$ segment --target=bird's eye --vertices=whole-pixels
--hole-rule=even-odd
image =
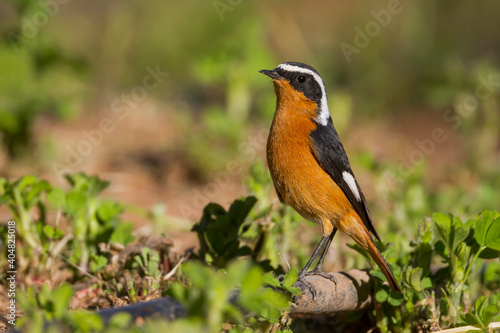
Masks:
[[[307,77],[303,75],[299,75],[297,78],[297,80],[299,83],[303,83],[306,82],[307,78]]]

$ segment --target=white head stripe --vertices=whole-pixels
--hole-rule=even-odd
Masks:
[[[297,72],[312,75],[321,88],[322,94],[320,109],[320,113],[316,120],[322,125],[326,126],[330,117],[329,108],[328,108],[326,92],[324,84],[322,78],[315,72],[309,69],[284,63],[277,67],[286,71]]]
[[[344,171],[342,174],[344,180],[357,200],[360,201],[361,201],[360,193],[359,192],[357,187],[356,182],[352,174],[347,171]]]

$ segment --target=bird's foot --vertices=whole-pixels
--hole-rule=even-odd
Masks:
[[[302,282],[309,290],[312,296],[313,301],[315,299],[316,293],[315,289],[311,283],[304,278],[311,275],[320,276],[331,281],[337,285],[338,283],[337,279],[332,275],[326,273],[317,268],[316,268],[310,271],[303,271],[305,270],[300,271],[297,280],[298,281]]]
[[[338,283],[336,277],[330,274],[326,273],[321,270],[317,268],[307,272],[302,273],[304,277],[306,276],[313,275],[320,276],[331,281],[337,285]],[[301,275],[299,272],[299,276]]]

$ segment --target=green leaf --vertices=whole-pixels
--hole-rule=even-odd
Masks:
[[[477,218],[475,228],[475,233],[474,235],[479,245],[484,246],[486,245],[486,238],[487,230],[494,220],[500,217],[500,213],[495,211],[491,211],[483,210]]]
[[[97,215],[100,220],[105,223],[106,222],[112,219],[122,212],[123,212],[123,207],[121,204],[111,201],[107,200],[102,202],[101,203],[97,211]]]
[[[64,190],[56,187],[57,188],[52,188],[52,190],[47,193],[46,198],[48,202],[59,208],[62,208],[66,206],[66,194]]]
[[[278,323],[281,316],[282,311],[288,307],[289,297],[288,297],[281,293],[276,292],[269,288],[265,288],[263,291],[262,289],[260,306],[255,310],[259,311],[261,316],[268,319],[272,323]]]
[[[68,310],[69,303],[74,293],[73,289],[69,284],[64,284],[57,288],[52,291],[52,298],[54,305],[54,318],[61,319]]]
[[[242,282],[245,278],[249,272],[249,270],[254,266],[250,260],[240,260],[231,262],[227,268],[227,274],[225,269],[221,269],[217,273],[227,275],[228,282],[233,285],[235,285]]]
[[[151,248],[147,247],[143,247],[141,250],[141,257],[143,258],[143,262],[145,263],[147,262],[149,258],[150,252],[152,252]]]
[[[392,292],[389,294],[388,303],[393,306],[398,306],[402,304],[404,300],[404,294],[400,292]]]
[[[46,308],[47,305],[50,299],[50,290],[48,285],[46,284],[44,284],[40,289],[40,290],[37,296],[36,295],[38,302],[42,308]]]
[[[431,242],[433,238],[433,234],[432,225],[427,221],[429,220],[425,220],[423,224],[424,225],[419,226],[419,234],[422,243],[427,244]]]
[[[484,281],[486,284],[489,283],[493,283],[496,281],[500,281],[500,266],[498,265],[498,261],[491,261],[487,263],[486,262],[486,267],[485,267],[483,275]]]
[[[467,244],[462,242],[463,243],[459,243],[459,245],[455,251],[455,255],[457,260],[462,266],[462,268],[466,266],[468,261],[470,257],[470,249],[471,249]]]
[[[288,274],[285,275],[283,282],[283,286],[286,287],[292,287],[297,280],[298,276],[298,272],[295,269],[291,269]]]
[[[87,202],[87,198],[85,194],[85,193],[75,190],[71,190],[67,196],[67,204],[66,209],[67,213],[71,215],[75,215],[79,211],[84,209]]]
[[[53,228],[49,225],[45,225],[43,228],[43,232],[46,237],[50,239],[53,239],[55,234],[55,232]]]
[[[476,314],[480,314],[482,311],[483,307],[488,304],[486,296],[481,296],[480,298],[476,300],[475,307],[475,312]]]
[[[223,235],[223,231],[219,229],[214,228],[210,228],[205,232],[208,243],[219,256],[223,253],[225,246],[226,243]]]
[[[132,223],[120,223],[122,224],[118,224],[114,229],[113,232],[110,237],[110,242],[118,243],[124,245],[126,245],[134,241],[134,237],[132,234],[133,227],[134,227]]]
[[[169,286],[167,293],[172,297],[183,304],[185,304],[188,300],[189,290],[182,284],[178,282],[176,282]]]
[[[263,277],[263,283],[268,285],[276,287],[280,287],[281,286],[279,281],[270,273],[265,273]]]
[[[10,184],[6,178],[0,177],[0,194],[3,195],[7,190],[10,186]]]
[[[422,289],[424,289],[424,290],[433,288],[433,285],[432,280],[428,277],[426,277],[422,279],[421,282]]]
[[[244,276],[241,282],[241,286],[240,293],[239,303],[249,311],[254,311],[258,310],[262,303],[262,296],[265,289],[262,288],[263,284],[263,271],[259,266],[253,265],[248,271],[248,267]],[[236,266],[232,263],[231,268],[233,268]],[[233,271],[229,273],[234,274]]]
[[[90,267],[92,271],[92,272],[96,272],[107,265],[108,263],[107,257],[94,255],[93,257],[92,255],[92,260],[90,263]]]
[[[82,310],[74,310],[69,313],[72,323],[76,327],[77,327],[79,332],[92,332],[101,331],[104,329],[104,325],[103,321],[100,316],[95,313],[90,312]],[[119,317],[124,319],[124,316]],[[123,329],[127,326],[122,326]],[[116,317],[116,315],[113,317],[112,318]]]
[[[422,289],[421,282],[422,278],[421,280],[422,271],[420,267],[418,267],[412,270],[410,277],[410,284],[415,291],[420,292]]]
[[[109,186],[109,182],[100,180],[97,176],[89,176],[84,173],[80,172],[72,175],[66,175],[65,177],[70,183],[74,189],[85,192],[89,197],[95,197],[102,191]]]
[[[461,319],[463,320],[465,324],[470,325],[477,325],[482,323],[480,321],[474,314],[470,313],[466,313]]]
[[[380,290],[378,290],[375,296],[377,302],[382,303],[386,301],[389,297],[389,292],[388,288],[385,288],[385,286],[382,286]]]
[[[491,249],[487,247],[485,247],[483,251],[480,253],[479,258],[484,259],[493,259],[500,258],[500,251]]]
[[[235,200],[231,205],[229,209],[229,214],[233,217],[235,221],[238,226],[242,224],[257,201],[256,197],[250,196],[240,200]]]
[[[382,281],[386,281],[386,277],[385,276],[381,271],[377,270],[377,271],[372,272],[372,276]]]
[[[299,288],[295,287],[291,286],[293,287],[283,287],[286,291],[293,295],[298,295],[302,294],[302,290]]]
[[[199,287],[204,288],[210,285],[211,281],[215,280],[220,278],[213,269],[213,268],[205,266],[200,262],[189,261],[182,265],[182,271],[186,276],[190,278],[193,285]]]
[[[463,243],[462,242],[466,239],[469,234],[469,229],[468,229],[464,226],[455,229],[454,246],[453,250],[454,250]]]
[[[64,235],[64,231],[60,229],[57,226],[55,229],[54,239],[59,239],[63,237]]]
[[[243,279],[242,283],[241,284],[241,289],[242,293],[252,293],[254,292],[263,285],[262,270],[259,266],[253,266],[247,273]]]
[[[126,329],[132,321],[132,319],[133,319],[131,314],[126,312],[117,312],[116,314],[112,316],[109,320],[108,326],[111,328],[119,328]]]
[[[346,244],[349,248],[353,249],[365,257],[366,259],[371,260],[371,258],[369,254],[356,243],[348,243]]]
[[[447,247],[450,248],[451,246],[450,241],[450,237],[451,221],[450,217],[440,213],[434,213],[433,216],[433,222],[434,220],[439,235],[442,240]]]
[[[485,241],[486,246],[487,246],[492,249],[500,251],[500,218],[497,218],[497,219],[493,221],[487,230]]]
[[[240,310],[239,307],[237,307],[229,303],[225,306],[224,310],[225,314],[231,319],[231,322],[239,323],[243,323],[245,318],[243,314]]]
[[[151,250],[149,254],[149,257],[147,261],[147,270],[146,274],[149,276],[154,276],[158,271],[159,273],[159,264],[160,256],[157,250]]]
[[[4,203],[9,202],[11,199],[9,195],[8,194],[4,194],[0,196],[0,205]]]
[[[31,209],[34,205],[36,205],[39,199],[42,192],[50,190],[51,186],[50,185],[47,181],[43,180],[38,180],[37,182],[33,184],[31,188],[28,192],[24,194],[24,198],[26,205],[25,205],[27,209]]]
[[[497,317],[500,315],[500,310],[499,306],[494,304],[491,304],[486,307],[483,310],[481,314],[481,319],[484,324],[485,327]]]
[[[13,183],[13,187],[17,188],[19,191],[23,191],[27,186],[30,186],[38,182],[39,178],[34,175],[31,174],[23,176],[21,179]]]

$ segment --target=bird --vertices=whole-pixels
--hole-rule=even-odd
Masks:
[[[281,202],[293,208],[304,218],[321,226],[323,237],[305,266],[298,274],[298,279],[303,281],[306,275],[319,275],[332,280],[332,276],[323,272],[321,266],[330,245],[338,229],[347,234],[369,254],[380,268],[394,291],[401,290],[395,277],[374,242],[372,235],[379,240],[381,239],[375,230],[366,200],[351,168],[347,155],[332,121],[327,102],[326,90],[322,77],[312,66],[298,62],[284,62],[272,70],[259,70],[273,80],[276,97],[276,107],[266,146],[267,163],[278,198]],[[315,268],[309,271],[311,265],[323,247],[324,249]]]

